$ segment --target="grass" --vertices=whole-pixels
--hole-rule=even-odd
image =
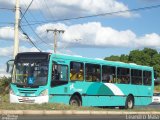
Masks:
[[[39,104],[14,104],[9,103],[9,95],[7,94],[3,95],[0,95],[2,100],[1,99],[0,106],[0,110],[83,110],[81,111],[85,110],[104,111],[159,111],[159,109],[157,108],[142,107],[138,108],[137,107],[133,109],[127,109],[129,110],[122,109],[124,110],[109,108],[105,107],[101,108],[103,107],[77,107],[68,105],[60,104],[53,104],[49,103]]]
[[[153,91],[157,92],[160,92],[160,85],[156,85],[158,86],[155,86],[155,90]]]
[[[67,105],[61,104],[53,104],[49,103],[39,104],[23,104],[9,103],[9,95],[7,94],[5,95],[0,95],[2,100],[1,99],[0,105],[0,109],[3,110],[101,110],[101,108],[91,107],[79,107]]]

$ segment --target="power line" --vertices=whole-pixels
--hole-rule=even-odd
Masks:
[[[23,31],[23,33],[31,43],[38,51],[42,52],[35,44],[28,35],[28,34],[24,32],[24,31],[20,26],[22,33]]]
[[[28,14],[30,14],[32,18],[36,21],[38,20],[34,17],[34,16],[29,10],[28,8]],[[24,4],[27,10],[27,6],[24,2]],[[47,40],[50,40],[48,38],[47,36]],[[44,43],[42,41],[39,43]],[[22,22],[21,21],[21,23],[22,23]]]
[[[32,16],[32,17],[36,22],[37,20],[34,16],[29,10],[28,8],[28,13]],[[28,7],[27,6],[24,2],[24,5],[26,6],[26,10]],[[45,42],[41,40],[41,42],[39,43]],[[48,38],[47,36],[47,40],[50,40]],[[40,13],[43,15],[41,12]],[[22,13],[22,12],[21,11],[21,13]],[[23,16],[24,16],[24,15],[23,14]],[[22,22],[21,21],[21,23],[22,23]],[[37,35],[36,34],[36,36],[37,36]]]
[[[37,38],[48,46],[50,47],[50,45],[48,43],[41,39],[41,37],[34,31],[33,27],[29,25],[29,26],[32,31],[37,37]],[[29,23],[25,16],[24,17],[24,18],[27,23],[28,25]],[[22,13],[22,12],[21,11],[21,13]]]
[[[34,16],[29,10],[28,8],[28,12],[32,17],[35,21],[38,21]],[[41,13],[43,17],[43,13],[40,12],[40,15]],[[49,41],[48,36],[46,39]],[[24,3],[26,7],[27,9],[27,5]],[[42,43],[44,41],[39,42]],[[45,4],[47,5],[47,3]],[[43,2],[44,2],[44,1],[43,0]],[[47,8],[48,8],[49,7],[47,7]],[[41,33],[41,35],[42,35],[42,34]]]
[[[7,24],[14,25],[14,23],[10,22],[0,22],[0,24]]]
[[[47,21],[42,10],[40,8],[38,11],[42,18],[46,21]],[[39,4],[36,6],[40,6],[39,2],[36,1],[38,0],[35,0],[36,4]]]
[[[32,0],[24,13],[21,18],[20,21],[21,23],[21,21],[30,7],[32,5],[33,1],[34,0]]]
[[[16,9],[6,8],[0,8],[0,9],[4,10],[8,10],[12,11]]]
[[[150,9],[159,8],[160,6],[160,5],[154,5],[156,6],[151,6],[138,8],[127,10],[118,11],[114,12],[110,12],[98,14],[85,16],[76,17],[70,18],[59,19],[55,20],[52,20],[48,21],[50,20],[45,21],[41,21],[29,24],[29,25],[33,25],[46,23],[51,22],[59,22],[71,20],[81,19],[95,17],[103,16],[116,14],[129,12],[136,11],[140,11]],[[23,26],[28,26],[24,24]]]
[[[54,16],[52,13],[52,12],[48,6],[47,2],[45,1],[47,0],[43,0],[44,3],[47,8],[48,12],[50,13],[53,18]]]
[[[37,21],[37,20],[32,13],[28,10],[28,12],[35,21]],[[27,6],[24,2],[24,4],[27,10]],[[21,23],[22,23],[22,22],[21,21]]]

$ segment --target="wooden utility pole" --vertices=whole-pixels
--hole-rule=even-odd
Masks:
[[[54,52],[56,55],[57,43],[57,33],[60,33],[58,34],[66,32],[63,30],[51,29],[47,29],[47,32],[52,31],[54,34]]]
[[[19,27],[20,13],[20,9],[19,0],[16,0],[15,14],[15,22],[14,35],[14,45],[13,56],[15,59],[15,57],[19,51]]]

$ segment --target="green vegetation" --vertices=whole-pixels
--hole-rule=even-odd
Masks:
[[[9,85],[11,81],[11,78],[3,77],[1,77],[0,80],[0,94],[5,94],[9,93]]]
[[[134,50],[130,51],[129,55],[125,55],[123,54],[119,56],[115,56],[113,55],[109,57],[106,57],[104,58],[105,60],[118,61],[129,63],[135,63],[141,65],[145,65],[154,67],[154,70],[157,71],[157,76],[160,77],[160,53],[157,52],[157,50],[149,48],[145,48],[142,50]]]
[[[156,86],[155,86],[154,90],[156,91],[154,92],[160,92],[160,85]]]
[[[53,104],[49,103],[39,104],[14,104],[9,103],[9,95],[7,94],[2,96],[0,95],[2,99],[0,103],[0,110],[79,110],[83,111],[84,110],[99,111],[159,111],[159,108],[151,108],[147,107],[141,108],[143,107],[137,108],[137,107],[133,109],[123,109],[119,110],[121,109],[116,109],[104,107],[80,107],[72,106],[61,104]]]

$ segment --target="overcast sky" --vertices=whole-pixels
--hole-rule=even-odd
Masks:
[[[159,31],[160,27],[160,8],[151,9],[133,12],[128,12],[110,15],[101,16],[97,17],[93,17],[82,19],[78,19],[62,21],[57,21],[59,20],[78,17],[84,16],[88,16],[97,14],[114,12],[127,10],[131,10],[137,8],[149,6],[159,5],[160,1],[158,0],[103,0],[33,0],[33,2],[29,9],[21,21],[21,27],[29,36],[33,41],[42,51],[53,52],[53,32],[46,33],[46,29],[61,29],[66,30],[64,34],[59,35],[58,40],[58,53],[76,55],[87,57],[96,58],[103,58],[107,56],[113,55],[128,54],[130,50],[137,49],[142,49],[146,47],[154,48],[160,51],[160,35]],[[0,72],[0,76],[3,76],[5,73],[5,64],[7,60],[12,59],[13,53],[14,24],[15,16],[15,12],[10,10],[0,9]],[[24,34],[20,30],[19,34],[20,42],[20,52],[29,51],[37,51],[37,49],[31,45]],[[4,8],[15,9],[15,0],[0,0],[0,8]],[[20,4],[22,15],[31,1],[31,0],[20,0]],[[28,23],[24,20],[26,19]]]

